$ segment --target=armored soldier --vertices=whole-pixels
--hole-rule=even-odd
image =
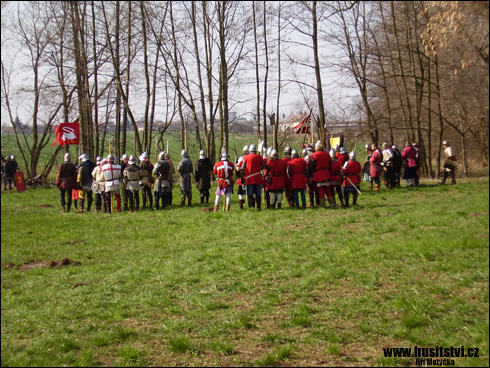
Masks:
[[[122,180],[121,190],[123,198],[124,211],[128,211],[128,196],[127,183],[127,179],[124,175],[125,168],[127,167],[128,163],[129,157],[127,154],[123,154],[121,158],[121,170],[122,176],[121,180]]]
[[[205,200],[208,204],[210,195],[209,190],[211,186],[211,177],[210,173],[214,170],[210,160],[206,155],[204,150],[200,150],[200,159],[196,162],[195,171],[195,179],[200,193],[201,205]]]
[[[140,166],[142,170],[142,181],[145,183],[142,189],[143,205],[142,209],[145,209],[149,203],[150,210],[153,206],[153,199],[151,190],[151,186],[154,181],[152,174],[154,168],[152,164],[149,159],[147,152],[143,152],[139,157],[140,161]]]
[[[59,167],[56,180],[56,184],[60,191],[60,196],[62,211],[60,212],[70,212],[72,201],[72,191],[75,187],[75,184],[77,180],[77,173],[75,165],[71,161],[71,155],[68,151],[64,156],[64,161]],[[67,196],[67,200],[65,202],[65,192]]]
[[[218,187],[216,191],[216,196],[214,208],[214,212],[218,212],[221,196],[224,195],[226,196],[225,205],[225,211],[229,211],[231,204],[231,195],[233,192],[234,179],[233,181],[234,165],[230,160],[229,162],[228,156],[226,152],[222,152],[221,157],[221,161],[217,162],[213,168],[213,174],[217,176],[218,180]]]
[[[243,210],[244,199],[245,194],[246,196],[246,189],[245,180],[243,176],[241,175],[241,171],[243,164],[244,157],[249,154],[249,146],[245,145],[242,150],[243,154],[244,155],[240,156],[237,162],[236,168],[237,182],[238,188],[239,208]]]
[[[4,162],[3,167],[3,177],[4,191],[7,191],[7,184],[10,191],[12,188],[12,184],[13,182],[15,186],[16,185],[14,180],[13,179],[15,174],[18,170],[19,169],[18,164],[14,155],[12,155],[6,158],[8,159]]]
[[[345,147],[341,147],[340,150],[339,154],[337,158],[341,165],[342,167],[349,159],[349,155]]]
[[[402,152],[402,157],[405,161],[405,167],[403,179],[407,181],[407,187],[413,187],[416,176],[417,175],[416,170],[417,170],[416,165],[416,158],[417,152],[412,146],[411,142],[406,142],[406,146]]]
[[[392,146],[393,158],[393,174],[395,182],[395,187],[400,187],[401,175],[401,169],[403,166],[403,159],[400,151],[395,144]]]
[[[192,187],[191,174],[193,171],[193,166],[192,162],[189,157],[187,150],[183,149],[181,153],[182,159],[178,165],[177,170],[180,174],[180,188],[182,197],[181,198],[181,206],[185,206],[185,201],[187,197],[188,206],[191,206],[192,196]]]
[[[362,171],[360,164],[356,160],[356,154],[354,151],[349,154],[349,162],[345,163],[342,169],[344,176],[343,188],[344,194],[345,207],[349,207],[349,197],[352,192],[353,195],[353,205],[356,205],[358,196],[358,192],[360,183],[360,175]]]
[[[371,178],[370,171],[371,165],[370,160],[372,156],[372,150],[370,145],[366,143],[365,147],[366,155],[366,160],[362,166],[363,180],[369,182],[370,188],[371,189],[373,189],[373,179]]]
[[[312,154],[309,160],[308,164],[310,176],[318,191],[320,202],[319,207],[325,207],[325,194],[327,198],[331,208],[335,208],[339,207],[335,204],[335,200],[329,188],[330,170],[329,170],[331,158],[329,153],[325,152],[320,140],[315,145],[315,153]]]
[[[262,186],[264,182],[262,174],[262,170],[265,169],[265,164],[262,156],[257,154],[257,150],[255,144],[249,146],[249,154],[245,156],[241,171],[241,175],[245,178],[245,183],[247,187],[247,199],[249,208],[254,208],[259,211],[261,210],[261,204]]]
[[[102,156],[97,156],[96,161],[96,166],[92,172],[92,176],[94,180],[92,184],[92,190],[95,195],[95,213],[101,212],[102,202],[102,198],[104,195],[104,177],[101,169],[102,165],[106,163],[106,159],[101,157]],[[105,211],[105,205],[104,207],[104,213]]]
[[[172,168],[169,162],[165,160],[165,152],[161,152],[159,155],[159,159],[155,165],[153,173],[157,178],[155,182],[154,194],[155,198],[155,210],[159,210],[159,202],[161,198],[162,204],[162,209],[166,207],[169,203],[169,197],[172,190],[170,173]]]
[[[116,211],[121,212],[120,184],[121,172],[121,166],[114,163],[115,159],[114,155],[109,154],[107,158],[107,162],[103,165],[102,164],[101,170],[104,177],[105,191],[105,195],[104,202],[106,210],[106,213],[111,213],[112,195],[114,195],[116,199]]]
[[[444,176],[440,184],[442,185],[446,183],[445,182],[449,174],[451,176],[452,180],[451,184],[456,184],[455,175],[455,170],[457,166],[457,160],[453,149],[448,141],[444,141],[443,143],[444,151],[446,158],[444,165]]]
[[[142,180],[142,171],[141,167],[137,164],[137,160],[135,156],[131,155],[128,160],[125,168],[123,172],[123,176],[126,180],[125,181],[125,190],[127,191],[129,208],[130,212],[139,212],[139,189],[145,184]]]
[[[342,191],[342,184],[341,171],[343,166],[341,162],[337,159],[335,151],[332,149],[329,153],[331,158],[330,175],[331,175],[330,180],[330,189],[333,196],[335,196],[336,191],[341,205],[343,208],[344,206]]]
[[[380,189],[380,177],[382,173],[382,168],[381,163],[383,160],[383,156],[381,151],[378,147],[376,143],[371,144],[372,155],[370,159],[370,175],[375,184],[375,191],[379,191]]]
[[[306,206],[309,208],[314,207],[315,203],[316,203],[317,207],[320,203],[320,198],[318,192],[318,190],[315,183],[314,184],[310,175],[308,175],[307,178],[307,188],[309,196],[309,204]],[[308,166],[311,157],[315,151],[312,145],[308,145],[306,148],[306,155],[304,155],[304,159]]]
[[[307,183],[308,168],[305,160],[300,158],[297,150],[292,150],[292,159],[288,162],[287,167],[287,174],[290,181],[290,189],[292,193],[293,201],[293,205],[297,208],[299,208],[299,193],[301,196],[302,202],[302,206],[306,209],[306,204],[305,191]]]
[[[290,187],[290,181],[289,177],[285,174],[285,186],[284,191],[289,208],[292,204],[292,201]],[[291,157],[292,151],[290,146],[288,145],[285,149],[284,153],[284,157],[281,159],[286,163],[286,167],[290,160],[291,162]]]
[[[265,175],[266,179],[266,188],[269,193],[270,199],[270,208],[275,209],[277,202],[277,208],[281,209],[282,205],[282,201],[283,193],[285,186],[285,178],[287,175],[286,171],[287,169],[287,163],[284,161],[279,159],[279,155],[277,150],[273,149],[270,154],[270,157],[266,165]]]
[[[84,206],[85,198],[87,198],[87,212],[89,212],[93,201],[92,185],[93,179],[92,172],[96,166],[90,159],[88,155],[84,153],[79,158],[81,161],[78,171],[77,181],[80,185],[79,198],[79,202],[80,212],[84,212]]]
[[[172,205],[173,194],[173,190],[174,184],[173,175],[175,174],[175,170],[174,165],[170,157],[168,152],[166,152],[165,155],[165,161],[167,161],[170,165],[171,166],[169,174],[169,180],[171,188],[171,190],[169,194],[168,195],[168,205]]]
[[[386,188],[394,189],[395,185],[395,179],[393,167],[394,156],[393,152],[389,146],[387,142],[382,144],[383,149],[382,153],[383,157],[383,161],[380,163],[383,168],[384,172],[384,184]]]

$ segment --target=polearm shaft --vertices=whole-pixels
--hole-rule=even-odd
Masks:
[[[347,175],[346,178],[356,190],[358,193],[362,195],[362,194],[359,189],[358,189],[356,185],[354,185],[354,184]]]

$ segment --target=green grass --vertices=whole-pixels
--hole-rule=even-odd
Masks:
[[[202,212],[203,205],[182,208],[176,205],[158,212],[148,210],[130,214],[59,213],[59,192],[54,188],[40,188],[20,193],[1,193],[1,252],[2,366],[304,366],[323,365],[376,366],[410,365],[407,358],[384,358],[383,347],[471,347],[480,349],[480,358],[454,358],[457,366],[488,366],[489,320],[489,179],[461,179],[456,186],[438,186],[432,181],[422,181],[422,186],[375,193],[362,185],[358,206],[346,209],[266,210],[259,212],[238,209],[237,196],[233,194],[231,212]],[[79,261],[81,265],[58,268],[21,266],[28,263],[59,261],[64,258]],[[179,203],[179,192],[175,187],[174,202]],[[194,188],[194,203],[198,203],[198,191]]]

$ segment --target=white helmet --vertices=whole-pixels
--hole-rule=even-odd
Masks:
[[[257,151],[255,144],[251,144],[249,147],[249,152],[252,153],[256,153]]]
[[[276,149],[272,149],[270,152],[270,156],[274,158],[278,159],[279,157],[278,151]]]
[[[268,147],[266,151],[266,153],[269,157],[271,154],[272,150],[272,146],[270,147]]]
[[[166,152],[162,151],[159,153],[158,159],[163,161],[165,158],[165,153]]]
[[[314,152],[314,148],[310,145],[309,144],[306,148],[306,151],[309,152]]]
[[[343,154],[347,154],[347,151],[345,147],[341,147],[340,149],[340,153]]]
[[[396,145],[394,145],[393,144],[392,149],[396,149],[394,150],[398,149]]]
[[[139,159],[140,161],[144,161],[148,158],[148,154],[147,152],[143,152],[140,156]]]
[[[83,153],[83,154],[79,156],[79,160],[81,160],[83,162],[87,161],[88,159],[89,161],[89,156],[85,153]]]
[[[303,148],[301,153],[303,157],[307,155],[307,151],[304,147],[304,150]]]
[[[200,153],[200,159],[205,159],[206,157],[205,151],[203,150],[201,150]]]
[[[186,157],[188,157],[188,151],[185,149],[183,149],[181,153],[181,156]]]
[[[97,156],[96,159],[96,163],[98,166],[101,162],[103,158],[102,156]]]
[[[15,161],[16,157],[15,155],[11,155],[10,158],[11,160]]]
[[[331,149],[329,152],[330,156],[332,159],[336,159],[337,157],[336,158],[336,153],[334,149]]]
[[[445,140],[444,142],[443,140],[443,145],[445,145],[450,146],[449,141]]]
[[[130,159],[129,158],[129,156],[127,154],[123,154],[121,158],[122,161]]]
[[[68,152],[64,154],[64,162],[70,162],[71,160],[71,154]]]
[[[340,147],[337,143],[334,147],[334,150],[337,151],[341,148]]]
[[[322,144],[321,141],[322,140],[318,140],[315,144],[315,151],[320,151],[324,149]]]
[[[249,146],[247,145],[246,144],[243,148],[243,150],[242,150],[244,153],[248,151],[249,150]]]
[[[128,164],[131,165],[136,164],[137,162],[137,160],[135,156],[133,155],[132,154],[129,158]]]
[[[291,151],[292,158],[299,158],[299,156],[298,151],[294,149],[294,150]]]
[[[226,151],[223,151],[221,154],[221,160],[224,161],[228,159],[228,155]]]
[[[107,161],[109,162],[113,162],[115,160],[115,156],[111,154],[110,153],[107,157]]]
[[[365,147],[365,149],[369,149],[370,151],[371,148],[369,144],[366,144]]]
[[[349,155],[349,159],[351,160],[355,160],[356,156],[356,152],[354,151],[352,151]]]

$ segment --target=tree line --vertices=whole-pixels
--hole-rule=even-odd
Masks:
[[[264,1],[32,1],[28,2],[2,2],[2,65],[1,72],[2,110],[12,126],[28,177],[49,174],[62,147],[58,147],[49,161],[40,168],[40,155],[51,144],[53,129],[60,122],[81,121],[81,150],[94,156],[107,154],[107,126],[114,121],[113,152],[119,158],[127,149],[127,130],[133,132],[136,151],[166,150],[164,136],[172,121],[180,124],[181,149],[188,148],[190,125],[198,149],[204,149],[213,161],[222,149],[229,149],[229,113],[239,103],[246,103],[254,114],[258,141],[264,140],[264,145],[279,148],[278,121],[284,111],[312,112],[316,138],[325,142],[334,122],[354,120],[362,121],[357,139],[378,143],[385,141],[392,143],[417,142],[421,152],[422,176],[439,176],[442,140],[450,140],[460,154],[464,174],[468,173],[470,163],[488,165],[489,114],[488,53],[489,2],[368,1],[287,1],[272,2]],[[285,106],[285,96],[293,90],[297,95],[294,106]],[[16,124],[19,112],[29,117],[27,124]],[[138,130],[137,121],[143,119],[143,128]],[[349,91],[351,98],[338,91]],[[267,136],[272,124],[272,137]]]

